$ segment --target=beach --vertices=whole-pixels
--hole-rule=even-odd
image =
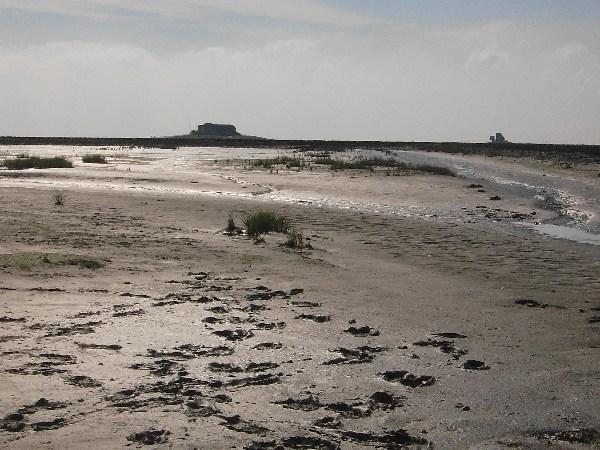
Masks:
[[[457,172],[457,177],[418,173],[391,176],[384,170],[339,170],[253,166],[252,159],[274,157],[282,152],[266,149],[152,149],[2,146],[3,158],[20,154],[63,155],[75,162],[74,168],[0,172],[0,417],[1,448],[116,448],[151,445],[155,448],[343,448],[438,448],[442,449],[591,448],[600,444],[599,358],[600,338],[600,245],[535,233],[541,224],[568,225],[597,237],[596,194],[600,180],[597,164],[565,166],[532,160],[429,154]],[[263,209],[285,216],[311,246],[302,250],[285,247],[286,236],[271,232],[261,243],[237,233],[223,233],[230,216],[241,228],[244,216]],[[543,199],[533,182],[501,183],[498,175],[515,172],[537,179],[553,178]],[[106,154],[108,164],[82,164],[82,153]],[[493,164],[494,172],[484,181],[471,172]],[[54,204],[56,191],[64,196],[63,206]]]

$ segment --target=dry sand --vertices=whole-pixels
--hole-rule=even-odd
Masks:
[[[520,198],[489,202],[491,192],[477,193],[458,178],[426,176],[392,177],[354,173],[250,171],[205,161],[186,161],[138,152],[122,156],[105,167],[76,163],[76,168],[21,172],[22,177],[0,176],[0,417],[0,448],[114,448],[149,445],[155,448],[399,448],[480,449],[525,448],[586,448],[599,445],[599,367],[600,247],[550,239],[493,224],[476,206],[487,206],[500,221],[511,213],[549,215]],[[305,233],[314,249],[301,253],[281,247],[282,237],[268,236],[264,245],[220,233],[232,211],[239,216],[261,208],[285,214]],[[53,205],[52,190],[59,189],[65,194],[64,206]],[[365,327],[359,335],[345,331]],[[66,151],[48,148],[45,153]]]

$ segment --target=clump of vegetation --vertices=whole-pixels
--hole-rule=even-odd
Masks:
[[[254,167],[259,167],[270,169],[283,166],[289,169],[293,168],[297,168],[301,170],[307,168],[311,170],[317,165],[328,166],[329,169],[334,171],[351,170],[368,170],[373,172],[377,169],[387,169],[386,174],[395,176],[417,174],[421,173],[434,175],[457,176],[454,172],[448,168],[426,164],[414,164],[402,162],[391,158],[382,158],[378,157],[370,158],[359,158],[352,160],[332,158],[330,153],[326,152],[306,152],[306,158],[302,158],[285,156],[280,156],[273,158],[252,160],[248,163]]]
[[[266,211],[259,211],[248,215],[241,220],[246,228],[248,236],[258,238],[265,234],[272,232],[287,233],[290,227],[289,221],[286,217],[274,214],[274,213]]]
[[[229,213],[227,225],[224,231],[224,233],[231,236],[243,234],[243,230],[239,227],[237,226],[235,222],[233,213],[231,213],[230,215]]]
[[[407,163],[391,159],[380,158],[358,159],[350,161],[327,157],[323,158],[319,158],[316,162],[320,164],[328,165],[331,170],[348,170],[367,169],[372,171],[376,168],[385,168],[390,169],[389,175],[404,175],[417,172],[435,175],[455,176],[453,171],[445,167],[436,166],[425,164],[415,164]]]
[[[65,198],[63,193],[59,191],[55,191],[54,193],[53,191],[52,197],[56,206],[60,206],[64,205],[64,202]]]
[[[251,166],[258,167],[262,167],[267,169],[271,169],[275,166],[284,166],[289,169],[293,167],[302,169],[307,165],[306,160],[294,157],[282,156],[278,156],[274,158],[251,160]]]
[[[39,157],[23,155],[19,155],[17,158],[5,160],[0,164],[10,170],[21,170],[31,168],[39,169],[54,168],[72,168],[73,166],[72,162],[64,157],[60,156],[56,157]]]
[[[105,156],[101,155],[93,154],[87,154],[82,157],[82,162],[85,163],[108,164],[106,159]]]
[[[287,240],[285,244],[286,247],[302,251],[305,247],[304,242],[304,238],[303,233],[294,229],[290,229],[287,233]]]

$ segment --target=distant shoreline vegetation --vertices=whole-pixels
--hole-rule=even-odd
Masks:
[[[356,170],[367,170],[374,173],[376,169],[384,169],[387,175],[397,176],[422,174],[452,176],[457,176],[450,168],[425,164],[415,164],[407,163],[391,159],[377,157],[373,158],[361,158],[353,160],[334,159],[325,153],[321,153],[314,156],[304,158],[284,156],[279,156],[274,158],[250,160],[251,167],[260,167],[268,169],[291,168],[314,170],[313,168],[324,166],[333,171]]]
[[[73,168],[73,163],[63,156],[51,157],[40,157],[24,155],[20,155],[13,159],[7,159],[0,162],[0,166],[5,167],[10,170],[22,170],[32,168],[36,169],[59,168]]]

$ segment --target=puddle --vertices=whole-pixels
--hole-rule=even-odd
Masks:
[[[568,240],[591,245],[600,245],[600,235],[564,226],[549,224],[535,224],[516,222],[515,225],[532,229],[541,234],[555,238]]]

